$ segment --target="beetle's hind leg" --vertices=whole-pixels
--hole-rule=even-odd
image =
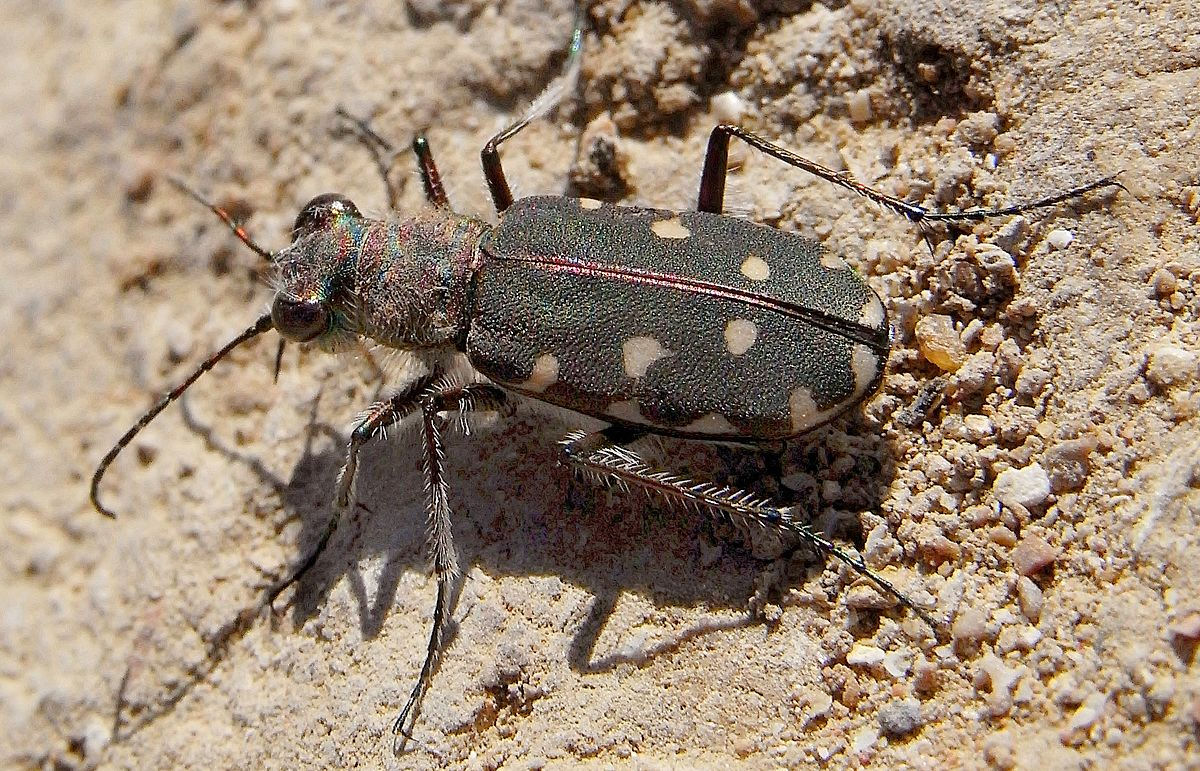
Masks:
[[[603,485],[614,485],[624,490],[637,488],[684,507],[716,516],[723,516],[743,530],[764,529],[791,536],[845,563],[916,614],[936,630],[939,626],[929,615],[892,584],[871,570],[861,558],[840,548],[797,518],[795,508],[782,506],[742,489],[695,480],[682,475],[655,469],[638,453],[625,446],[643,436],[646,432],[617,426],[594,432],[574,432],[559,443],[567,461],[587,478]]]
[[[827,181],[852,191],[900,214],[915,223],[965,221],[977,221],[1000,216],[1012,215],[1031,210],[1050,206],[1079,197],[1093,190],[1109,187],[1125,188],[1111,176],[1036,200],[996,209],[977,208],[960,211],[935,211],[903,200],[853,180],[849,175],[830,169],[796,154],[738,126],[723,124],[715,127],[710,135],[701,178],[697,207],[700,212],[723,213],[724,193],[728,162],[728,147],[730,138],[737,137],[761,152]]]

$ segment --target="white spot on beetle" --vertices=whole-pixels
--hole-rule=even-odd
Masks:
[[[578,199],[580,207],[585,210],[593,210],[598,209],[604,204],[601,201],[590,198],[583,197]]]
[[[745,258],[740,267],[740,272],[747,278],[754,281],[764,281],[768,279],[770,275],[770,267],[765,260],[755,254],[751,254]]]
[[[724,331],[724,338],[727,351],[731,354],[737,356],[745,354],[754,344],[758,338],[759,330],[756,324],[752,321],[744,319],[732,319],[726,325]]]
[[[809,388],[801,386],[792,390],[789,399],[789,410],[793,431],[797,434],[808,430],[825,422],[835,414],[838,409],[822,410],[818,408]]]
[[[830,252],[824,252],[820,259],[820,264],[824,267],[831,270],[848,270],[850,265],[842,258]]]
[[[874,381],[878,374],[881,361],[879,356],[866,346],[861,344],[853,345],[851,360],[851,368],[855,381],[855,396],[862,396]]]
[[[559,370],[559,362],[553,354],[545,353],[536,359],[529,379],[515,386],[520,389],[538,393],[543,392],[558,380]]]
[[[881,328],[884,322],[884,309],[882,303],[878,297],[872,293],[871,297],[864,305],[861,310],[858,323],[871,329],[877,329]]]
[[[672,355],[671,351],[665,348],[655,338],[647,336],[636,336],[628,339],[622,344],[624,369],[628,376],[634,378],[644,377],[651,366],[661,359]]]
[[[655,424],[641,413],[640,402],[636,399],[612,402],[605,410],[606,414],[625,422],[637,424],[653,426]]]
[[[651,230],[658,236],[662,238],[677,239],[687,238],[691,235],[691,231],[684,226],[678,217],[665,220],[657,220],[651,224]]]
[[[736,435],[742,432],[731,424],[725,416],[717,413],[708,413],[681,428],[683,432],[717,435]]]

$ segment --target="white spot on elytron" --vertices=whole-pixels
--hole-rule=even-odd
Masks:
[[[688,238],[692,233],[681,222],[678,216],[670,219],[654,221],[651,225],[651,230],[658,236],[663,238],[678,239]]]
[[[759,330],[756,324],[752,321],[744,319],[732,319],[726,325],[724,331],[724,338],[727,351],[731,354],[737,356],[745,354],[758,338]]]
[[[866,346],[861,344],[853,345],[851,360],[851,368],[855,382],[855,395],[859,396],[865,393],[867,389],[874,381],[878,373],[880,364],[880,358]]]
[[[741,263],[740,270],[745,277],[754,281],[764,281],[768,279],[770,275],[770,266],[759,256],[751,254]]]
[[[630,423],[653,426],[655,424],[641,413],[640,405],[637,399],[612,402],[606,409],[606,414],[625,422]]]
[[[622,344],[624,369],[628,376],[634,378],[644,377],[651,366],[660,359],[670,356],[672,352],[661,345],[655,338],[647,336],[636,336],[628,339]]]
[[[849,266],[844,259],[830,252],[824,252],[820,259],[820,264],[824,267],[831,270],[848,270]]]
[[[578,199],[579,204],[582,209],[591,210],[599,209],[604,204],[600,201],[595,199],[583,197]]]
[[[791,393],[789,399],[789,409],[793,431],[799,434],[825,422],[835,414],[838,409],[822,410],[818,409],[810,389],[805,387],[797,387]]]
[[[882,304],[878,297],[872,293],[870,298],[863,307],[860,313],[858,323],[871,329],[877,329],[881,328],[884,322],[884,309]]]
[[[683,432],[717,435],[735,435],[742,433],[730,423],[726,417],[717,413],[708,413],[681,428]]]
[[[545,353],[536,359],[529,379],[517,385],[520,389],[533,392],[543,392],[550,386],[558,380],[559,370],[559,362],[553,354]]]

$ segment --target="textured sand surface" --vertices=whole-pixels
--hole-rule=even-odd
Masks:
[[[1200,11],[1194,3],[1004,0],[855,2],[828,6],[782,0],[605,0],[589,5],[581,87],[565,107],[506,146],[503,160],[518,194],[574,192],[672,208],[691,207],[708,129],[729,119],[896,195],[948,208],[1026,199],[1119,171],[1128,190],[960,230],[930,250],[901,219],[770,159],[737,149],[729,194],[739,213],[819,239],[846,257],[884,297],[897,337],[883,391],[858,412],[788,447],[783,488],[893,580],[949,620],[941,642],[910,614],[887,608],[844,567],[796,562],[778,574],[764,624],[745,610],[766,566],[724,526],[575,484],[556,464],[554,441],[574,424],[530,409],[449,442],[456,535],[466,572],[450,649],[425,701],[413,753],[390,757],[390,726],[420,667],[435,589],[424,565],[420,460],[416,446],[397,437],[367,454],[356,510],[295,600],[225,636],[241,610],[309,549],[323,523],[350,419],[386,388],[363,360],[288,348],[278,385],[271,382],[274,335],[236,352],[142,434],[110,471],[104,494],[120,518],[106,521],[87,504],[86,482],[100,456],[155,398],[251,321],[271,298],[258,263],[211,215],[165,182],[174,172],[234,210],[262,244],[284,246],[296,210],[314,194],[340,189],[371,214],[387,206],[369,155],[337,129],[339,103],[399,142],[426,128],[457,210],[492,217],[477,161],[484,140],[533,98],[561,64],[572,12],[567,2],[305,2],[9,1],[0,5],[0,340],[0,766],[173,768],[428,767],[828,767],[1177,768],[1200,765],[1200,573],[1200,225]],[[758,461],[725,450],[665,443],[673,466],[718,479],[754,477]],[[420,184],[401,157],[404,209],[421,205]]]

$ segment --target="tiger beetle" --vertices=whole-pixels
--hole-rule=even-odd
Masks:
[[[148,423],[231,350],[273,328],[285,339],[335,352],[365,340],[420,355],[428,371],[363,413],[350,434],[344,467],[337,478],[331,515],[313,550],[287,578],[266,594],[268,605],[313,567],[354,500],[361,450],[388,427],[412,417],[420,421],[427,500],[428,547],[438,591],[425,659],[411,694],[394,724],[398,750],[408,738],[441,652],[458,565],[444,465],[443,432],[474,411],[500,411],[513,393],[605,421],[603,430],[570,432],[560,443],[562,459],[582,475],[599,483],[646,491],[666,501],[727,519],[742,529],[764,529],[815,548],[844,562],[937,630],[938,622],[857,556],[837,546],[805,522],[802,512],[734,487],[708,483],[656,468],[629,445],[647,435],[762,445],[799,437],[863,401],[879,388],[892,340],[884,303],[856,271],[817,241],[722,213],[729,141],[734,137],[791,166],[853,191],[919,224],[987,219],[1049,206],[1119,183],[1110,177],[1023,205],[952,212],[934,211],[875,190],[733,125],[717,125],[710,134],[694,213],[617,205],[586,198],[535,196],[513,201],[498,148],[553,105],[578,74],[582,35],[575,29],[563,74],[520,119],[491,138],[480,152],[484,174],[498,217],[497,225],[452,210],[426,137],[417,135],[412,145],[429,205],[420,212],[378,220],[365,217],[341,194],[317,195],[296,216],[290,245],[274,253],[260,247],[225,211],[178,183],[224,222],[246,246],[272,263],[277,290],[270,310],[210,357],[139,419],[104,456],[91,480],[90,500],[102,514],[116,516],[98,500],[99,482],[114,459]],[[359,120],[356,125],[379,159],[392,148]],[[470,378],[452,378],[448,361],[463,353],[475,372]]]

